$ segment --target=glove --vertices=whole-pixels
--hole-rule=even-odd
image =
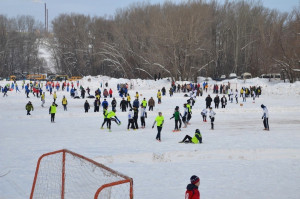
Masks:
[[[262,120],[264,118],[262,115]]]
[[[151,127],[154,128],[154,125]]]

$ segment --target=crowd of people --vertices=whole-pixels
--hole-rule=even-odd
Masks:
[[[94,112],[99,112],[101,107],[103,108],[103,115],[104,119],[101,129],[107,123],[107,127],[111,132],[111,121],[115,121],[118,125],[122,124],[116,115],[118,104],[112,88],[108,88],[107,82],[103,85],[101,83],[99,88],[94,91],[93,96],[89,87],[84,88],[79,81],[75,82],[70,81],[58,82],[49,81],[43,86],[43,82],[36,81],[27,83],[23,80],[22,87],[28,99],[31,93],[34,97],[41,98],[41,105],[43,108],[46,100],[45,92],[48,92],[53,98],[53,103],[50,107],[49,112],[51,116],[51,122],[54,122],[57,104],[56,105],[57,96],[57,92],[61,90],[69,92],[71,98],[78,99],[84,99],[86,98],[93,99]],[[242,87],[239,92],[235,89],[230,88],[230,83],[227,84],[221,84],[209,85],[215,95],[213,99],[209,93],[205,99],[206,106],[201,112],[203,122],[207,122],[207,117],[209,117],[211,125],[211,130],[214,130],[214,124],[216,112],[212,109],[226,108],[228,102],[233,103],[238,103],[239,96],[243,98],[242,102],[246,102],[246,98],[251,97],[255,103],[255,98],[261,95],[261,86]],[[146,128],[147,111],[152,111],[156,103],[153,97],[148,100],[141,98],[139,92],[135,93],[133,102],[131,104],[131,97],[128,91],[129,84],[117,84],[117,89],[120,99],[119,107],[122,112],[128,112],[128,121],[127,130],[134,130],[139,129],[138,119],[140,114],[140,128]],[[207,93],[209,87],[207,82],[199,83],[177,84],[173,81],[170,86],[169,93],[171,98],[175,92],[183,93],[188,99],[183,105],[183,112],[180,114],[180,105],[176,106],[173,114],[169,119],[174,119],[175,123],[173,132],[181,131],[181,128],[187,128],[192,117],[192,108],[194,105],[197,97],[203,95],[203,91]],[[20,92],[17,82],[12,82],[0,87],[4,97],[8,96],[7,92],[14,90]],[[161,132],[164,121],[161,111],[153,122],[157,124],[157,140],[161,142]],[[164,87],[156,92],[157,104],[162,104],[162,96],[166,96],[166,88]],[[61,102],[65,112],[69,109],[67,107],[68,103],[67,97],[64,95]],[[87,100],[83,103],[84,112],[87,114],[91,106]],[[30,111],[33,111],[33,104],[29,101],[26,106],[27,115],[30,115]],[[264,118],[265,130],[269,130],[268,121]],[[109,104],[112,107],[111,111],[108,111]],[[108,102],[108,98],[112,99],[110,103]],[[104,98],[101,103],[100,97]],[[264,105],[264,111],[267,109]],[[269,118],[267,113],[265,117]],[[80,97],[78,93],[79,89]]]

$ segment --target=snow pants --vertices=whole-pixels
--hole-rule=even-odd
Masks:
[[[156,139],[160,141],[161,141],[161,133],[162,127],[161,126],[157,126],[157,134]]]
[[[212,117],[210,118],[211,120],[211,129],[214,129],[214,119],[216,118]]]
[[[145,127],[145,117],[141,117],[141,126],[144,127]]]
[[[55,118],[55,113],[51,113],[51,122],[54,122]]]
[[[264,118],[263,122],[264,126],[265,129],[268,130],[269,130],[269,127],[268,118]]]

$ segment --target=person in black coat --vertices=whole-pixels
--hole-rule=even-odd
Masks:
[[[213,99],[209,96],[211,95],[208,95],[205,100],[206,102],[206,108],[210,108],[212,100]]]
[[[123,98],[125,97],[123,97],[120,103],[120,110],[121,108],[122,112],[126,112],[127,105],[127,101]]]
[[[216,95],[215,99],[214,97],[215,108],[219,108],[220,99],[218,95]]]
[[[137,123],[138,119],[138,108],[134,107],[133,109],[134,115],[134,117],[133,115],[135,129],[138,129],[138,121]]]
[[[221,102],[222,108],[226,108],[225,107],[227,104],[227,99],[224,94],[222,98],[221,97]]]
[[[115,98],[114,97],[111,103],[112,107],[112,110],[116,110],[116,108],[117,102]]]
[[[100,100],[96,98],[94,102],[94,112],[99,112],[100,102]]]
[[[86,100],[84,104],[85,113],[87,113],[90,108],[90,106],[87,100]]]

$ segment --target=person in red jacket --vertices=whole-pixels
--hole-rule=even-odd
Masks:
[[[187,189],[185,195],[185,199],[200,199],[200,193],[198,189],[198,188],[200,184],[200,178],[198,176],[194,175],[190,178],[191,183],[187,185]]]
[[[111,88],[110,88],[109,92],[110,98],[112,98],[112,94],[113,92]]]

